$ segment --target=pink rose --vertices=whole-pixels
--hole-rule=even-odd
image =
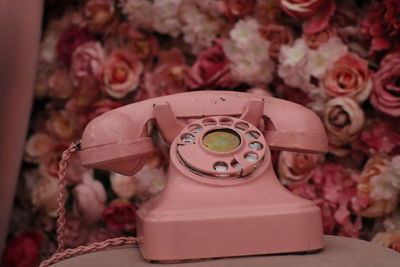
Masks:
[[[397,195],[394,196],[387,199],[376,199],[371,197],[371,193],[372,193],[374,189],[373,178],[378,176],[384,173],[388,170],[388,166],[389,162],[388,160],[379,155],[375,155],[367,162],[360,176],[359,182],[357,186],[357,196],[363,198],[368,198],[369,201],[363,206],[357,208],[357,214],[364,217],[371,218],[376,218],[381,217],[392,212],[396,207],[398,203],[398,199]]]
[[[50,77],[48,81],[49,94],[53,97],[62,99],[66,99],[70,97],[72,94],[74,89],[71,81],[70,74],[68,70],[64,68],[60,68],[60,69],[55,70]]]
[[[279,156],[278,169],[279,176],[283,184],[289,185],[294,183],[298,183],[305,182],[309,179],[314,168],[318,165],[320,158],[319,156],[315,154],[294,152],[282,151]]]
[[[127,231],[131,231],[135,230],[136,226],[136,214],[135,216],[136,207],[133,203],[125,201],[115,201],[106,208],[103,212],[103,217],[106,222],[107,226],[111,229],[123,230]]]
[[[316,50],[323,44],[327,42],[331,37],[337,36],[337,31],[335,28],[328,26],[328,27],[321,31],[315,33],[309,34],[303,33],[303,37],[307,44],[309,48]]]
[[[75,116],[64,110],[59,111],[55,111],[51,114],[49,119],[46,121],[46,125],[49,132],[53,135],[61,140],[68,141],[74,138],[77,134],[80,126],[79,122]]]
[[[192,67],[190,74],[188,83],[190,88],[195,89],[200,89],[204,88],[209,89],[213,89],[221,87],[229,87],[232,83],[230,79],[230,75],[229,62],[225,55],[221,45],[217,43],[206,50],[199,54],[196,61]]]
[[[106,0],[90,0],[85,4],[84,11],[85,15],[88,19],[88,25],[89,29],[93,32],[101,32],[104,28],[106,26],[112,21],[114,13],[114,6],[112,1]]]
[[[305,19],[309,18],[317,12],[321,5],[324,5],[325,0],[279,0],[280,5],[284,12],[293,17],[299,19]]]
[[[91,42],[87,42],[75,49],[72,55],[71,70],[72,75],[76,78],[81,78],[87,76],[96,76],[98,73],[104,61],[105,57],[105,53],[100,43],[92,41]]]
[[[67,64],[70,64],[72,54],[75,49],[84,43],[93,40],[92,36],[86,29],[74,27],[72,27],[63,32],[63,33],[58,41],[56,46],[58,58],[63,62]]]
[[[102,184],[98,181],[93,178],[90,172],[83,176],[83,183],[79,184],[73,189],[74,201],[74,207],[81,216],[87,221],[91,223],[95,222],[101,218],[102,213],[105,208],[105,202],[107,197],[106,192]]]
[[[47,154],[52,151],[56,148],[56,144],[54,139],[52,137],[45,133],[39,132],[37,132],[32,135],[29,138],[26,145],[25,150],[27,154],[27,156],[33,159],[37,159]]]
[[[159,63],[153,73],[149,72],[146,73],[144,81],[144,86],[138,93],[134,100],[138,101],[150,98],[167,95],[184,92],[188,89],[187,78],[189,70],[188,66],[186,65],[184,57],[181,51],[177,49],[172,49],[170,50],[160,52],[159,58]]]
[[[139,83],[139,79],[142,73],[143,69],[143,65],[129,50],[125,49],[116,49],[109,56],[106,60],[103,67],[101,77],[102,82],[104,85],[104,89],[107,94],[114,98],[120,99],[124,97],[129,93],[137,89]]]
[[[325,108],[323,118],[324,123],[328,133],[329,141],[331,144],[339,146],[346,144],[350,141],[355,139],[358,135],[362,128],[364,124],[365,118],[363,111],[353,99],[345,97],[337,97],[327,102]]]
[[[350,97],[360,103],[367,99],[372,89],[372,84],[371,73],[368,67],[368,62],[360,58],[355,54],[348,53],[337,60],[336,60],[330,68],[325,73],[323,80],[323,87],[329,95],[338,97],[341,96]]]
[[[371,98],[371,102],[374,107],[380,111],[395,117],[400,117],[400,52],[386,55],[380,64],[379,70],[375,74],[373,77],[373,82],[374,86]]]
[[[374,1],[370,6],[369,13],[363,22],[363,31],[371,37],[372,41],[371,50],[374,51],[387,50],[389,49],[393,51],[399,48],[400,26],[399,15],[400,17],[400,8],[398,0],[385,0],[383,1]]]
[[[228,17],[233,19],[233,17],[242,17],[250,13],[255,5],[256,1],[254,0],[220,0],[218,5],[221,12]]]
[[[40,250],[44,244],[44,239],[43,235],[39,232],[32,230],[25,230],[13,238],[7,245],[3,253],[2,266],[13,267],[32,267],[37,266],[40,260]]]
[[[377,152],[382,153],[390,153],[395,147],[400,145],[400,134],[396,128],[399,128],[398,123],[394,122],[387,121],[381,120],[373,120],[369,126],[361,134],[361,139],[367,146],[367,152],[372,154]]]
[[[273,58],[277,58],[280,52],[280,49],[282,45],[290,45],[293,43],[294,35],[290,28],[288,27],[276,24],[268,24],[266,25],[262,25],[259,30],[262,37],[269,41],[270,41],[269,52],[270,56]]]

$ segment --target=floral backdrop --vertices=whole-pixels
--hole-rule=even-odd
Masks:
[[[370,240],[400,252],[400,210],[399,206],[400,170],[400,0],[367,1],[313,0],[112,0],[65,1],[47,0],[46,4],[36,80],[34,105],[10,227],[8,243],[3,255],[3,266],[34,266],[56,250],[55,232],[58,163],[62,152],[73,141],[78,139],[88,121],[109,110],[144,99],[188,91],[205,89],[245,91],[287,99],[313,109],[323,120],[329,139],[329,153],[324,156],[290,152],[273,152],[274,166],[283,184],[296,194],[312,200],[322,209],[324,233]],[[67,246],[72,247],[123,235],[135,235],[135,210],[145,201],[162,190],[165,182],[165,171],[168,164],[168,146],[155,134],[158,149],[140,172],[133,177],[82,168],[77,157],[73,156],[68,172],[67,230]]]

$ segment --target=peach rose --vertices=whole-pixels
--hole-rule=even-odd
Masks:
[[[158,54],[159,47],[158,46],[157,40],[152,34],[139,31],[135,29],[128,23],[121,23],[118,27],[120,41],[126,45],[126,47],[130,49],[136,57],[140,60],[146,61],[150,61],[154,56]]]
[[[57,198],[59,190],[58,185],[58,180],[52,177],[47,177],[45,176],[40,178],[36,185],[34,186],[31,198],[33,206],[44,211],[48,216],[55,217],[57,216],[57,209],[58,207],[57,202]]]
[[[37,132],[30,136],[28,140],[25,149],[26,154],[27,153],[28,157],[30,157],[34,159],[37,159],[52,151],[53,151],[56,146],[55,140],[52,137],[45,133],[41,132]]]
[[[115,173],[112,173],[110,176],[111,186],[113,190],[117,196],[124,199],[128,199],[132,197],[136,194],[137,188],[134,176],[127,176]]]
[[[303,37],[307,44],[310,49],[312,49],[317,50],[320,46],[328,41],[331,37],[336,36],[337,36],[337,32],[335,28],[328,26],[328,27],[321,31],[315,33],[309,34],[303,33]]]
[[[357,213],[358,215],[369,218],[377,218],[385,215],[390,213],[394,210],[397,205],[398,201],[397,194],[388,199],[377,199],[371,198],[371,193],[374,189],[371,181],[375,177],[384,173],[388,170],[389,161],[385,158],[379,155],[376,155],[369,159],[364,168],[361,174],[357,187],[357,197],[362,198],[369,198],[368,204],[363,207],[358,208]]]
[[[99,85],[95,78],[90,76],[87,76],[79,79],[79,84],[77,89],[69,100],[66,105],[66,109],[72,113],[78,113],[86,110],[86,108],[92,105],[97,99],[100,93]]]
[[[383,112],[392,116],[399,117],[400,115],[400,52],[386,55],[380,64],[380,68],[375,74],[373,78],[374,87],[373,92],[371,98],[371,102],[374,107],[379,110]]]
[[[319,155],[307,153],[292,152],[286,151],[282,151],[279,156],[278,165],[278,170],[279,176],[283,184],[287,185],[291,185],[297,183],[306,182],[311,176],[312,171],[318,164],[321,159]]]
[[[305,19],[309,18],[317,12],[320,7],[320,6],[324,4],[325,0],[279,0],[280,5],[284,12],[291,16],[295,18],[301,19]]]
[[[57,98],[64,99],[69,98],[72,94],[74,89],[71,81],[70,74],[68,70],[64,68],[60,68],[60,69],[55,70],[50,77],[48,81],[49,94],[54,97]]]
[[[359,103],[361,103],[367,99],[370,94],[372,87],[371,73],[368,67],[368,62],[362,59],[355,54],[351,53],[348,53],[337,60],[336,60],[332,66],[326,71],[323,81],[323,87],[328,94],[332,96],[344,96],[353,98]]]
[[[129,50],[125,49],[115,49],[111,54],[106,60],[104,64],[101,76],[101,79],[104,85],[104,89],[107,94],[114,98],[119,99],[125,97],[129,93],[137,89],[139,83],[139,79],[141,75],[143,70],[143,66],[141,62],[137,60],[133,54]]]
[[[323,116],[323,120],[328,133],[329,140],[331,144],[339,146],[346,144],[350,141],[354,140],[362,129],[364,124],[365,120],[364,112],[354,100],[350,98],[346,97],[339,97],[332,99],[326,103],[324,112]]]
[[[105,209],[106,196],[106,192],[102,184],[98,181],[93,178],[91,172],[87,172],[83,177],[83,182],[77,185],[73,190],[75,210],[87,221],[91,223],[95,222],[101,218],[103,210]]]
[[[47,128],[51,134],[58,138],[62,140],[70,140],[76,136],[79,127],[79,123],[76,117],[70,113],[64,110],[56,111],[52,113],[50,117],[46,122]]]
[[[400,252],[400,231],[394,231],[390,232],[380,232],[375,235],[372,239],[371,242],[382,246],[390,248],[398,252]]]
[[[269,52],[271,57],[273,58],[277,58],[280,52],[280,47],[283,45],[291,45],[293,42],[294,37],[293,33],[289,27],[284,26],[276,24],[267,24],[269,25],[264,25],[260,27],[260,32],[261,36],[265,38],[266,40],[270,41]]]
[[[58,177],[59,166],[59,162],[61,158],[61,154],[59,152],[55,151],[50,153],[49,153],[41,157],[39,163],[39,172],[42,176],[56,178]]]
[[[112,1],[106,0],[90,0],[85,4],[84,11],[85,15],[88,19],[88,25],[89,29],[93,32],[101,32],[104,28],[106,26],[112,21],[114,13],[114,6]]]

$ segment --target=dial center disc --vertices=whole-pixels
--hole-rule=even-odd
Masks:
[[[219,130],[214,130],[209,132],[204,136],[203,141],[204,146],[208,148],[210,150],[217,152],[229,152],[234,150],[239,146],[241,141],[239,136],[236,132],[229,129],[217,129]]]

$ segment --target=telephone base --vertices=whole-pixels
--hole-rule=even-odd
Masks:
[[[160,214],[155,214],[154,210],[148,213],[145,209],[138,210],[138,231],[139,245],[143,258],[148,261],[167,262],[178,262],[188,260],[217,258],[253,255],[314,252],[324,248],[320,210],[312,204],[308,205],[287,207],[287,205],[261,206],[255,209],[246,208],[231,210],[215,210],[214,215],[211,211],[203,212],[199,211],[193,212],[175,211],[170,213],[165,211]]]

